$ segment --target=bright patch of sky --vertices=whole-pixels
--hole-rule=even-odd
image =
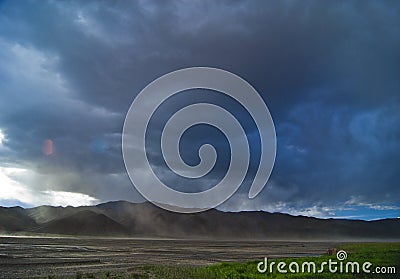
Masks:
[[[6,167],[0,167],[0,204],[7,204],[7,201],[14,201],[14,203],[21,204],[27,206],[51,205],[54,206],[68,206],[66,205],[76,206],[93,205],[99,203],[99,200],[86,194],[73,192],[49,190],[39,191],[33,191],[21,181],[27,178],[33,177],[36,174],[27,169]]]

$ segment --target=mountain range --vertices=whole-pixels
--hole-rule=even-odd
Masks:
[[[48,234],[82,236],[129,237],[199,238],[238,239],[305,240],[377,240],[400,239],[400,219],[385,219],[373,221],[338,219],[320,219],[312,217],[292,216],[287,214],[258,211],[234,212],[224,212],[213,209],[204,212],[192,214],[182,214],[170,212],[159,208],[148,202],[136,204],[125,201],[114,201],[93,206],[67,207],[41,206],[33,208],[11,207],[0,207],[0,234]]]

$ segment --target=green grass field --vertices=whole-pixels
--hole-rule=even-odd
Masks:
[[[176,266],[146,266],[138,267],[131,271],[124,274],[117,274],[110,272],[103,274],[77,274],[75,278],[128,278],[169,279],[248,279],[252,278],[256,279],[263,278],[400,278],[400,243],[361,243],[355,244],[344,245],[338,248],[347,252],[347,259],[340,261],[336,258],[336,254],[332,255],[325,255],[317,257],[298,258],[268,259],[268,262],[272,261],[276,262],[275,266],[272,272],[268,271],[264,273],[258,272],[257,265],[260,260],[243,263],[222,263],[204,267]],[[329,260],[343,263],[343,273],[339,272],[339,263],[337,273],[331,273],[326,264],[322,273],[318,273],[322,262],[328,262]],[[289,268],[290,263],[293,271],[298,264],[300,272],[303,262],[315,262],[316,268],[316,273],[309,272],[306,264],[304,273],[291,273]],[[347,262],[358,262],[360,267],[360,273],[345,273],[345,267]],[[285,262],[287,273],[285,274],[279,273],[275,267],[278,262]],[[367,261],[373,264],[369,268],[370,274],[362,272],[362,264]],[[376,267],[386,267],[386,273],[386,274],[378,274],[374,271]],[[351,265],[347,268],[351,272]],[[395,267],[390,270],[387,267]]]

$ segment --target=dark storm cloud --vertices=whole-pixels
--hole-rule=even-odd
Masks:
[[[124,198],[124,193],[134,193],[123,167],[120,142],[124,116],[136,94],[152,80],[170,71],[193,66],[213,66],[234,72],[247,80],[261,93],[271,112],[277,129],[278,145],[276,165],[269,185],[254,202],[260,208],[270,205],[303,208],[322,204],[329,206],[348,201],[354,196],[360,204],[387,202],[398,205],[400,194],[396,184],[399,180],[400,130],[399,120],[400,26],[400,5],[387,1],[334,1],[220,1],[216,3],[209,1],[190,2],[180,1],[99,2],[5,1],[0,4],[0,69],[1,99],[0,127],[6,138],[2,161],[22,165],[51,176],[56,188],[87,193],[102,200]],[[254,155],[251,169],[241,192],[232,199],[230,209],[253,207],[241,196],[248,188],[257,163]],[[188,133],[186,140],[193,148],[183,149],[182,157],[196,161],[196,146],[203,141],[197,138],[201,130]],[[152,162],[161,176],[182,186],[166,168],[161,158],[155,158]],[[45,139],[53,139],[55,146],[55,156],[42,156],[41,145]],[[223,174],[223,166],[200,184],[207,187]],[[253,135],[255,126],[244,116],[247,135]],[[173,104],[167,104],[172,112],[187,101],[183,99]],[[158,134],[162,116],[154,121],[154,134]],[[111,184],[123,185],[116,195],[109,188]],[[150,144],[149,153],[157,155],[159,149]],[[215,97],[215,103],[227,103],[226,99]],[[217,145],[225,142],[216,136]]]

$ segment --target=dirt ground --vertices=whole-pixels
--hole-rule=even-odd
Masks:
[[[0,278],[7,278],[44,277],[48,275],[72,275],[78,272],[89,273],[94,273],[110,271],[125,271],[140,265],[155,265],[159,264],[168,265],[207,265],[220,262],[235,261],[248,261],[261,259],[267,256],[271,258],[278,257],[295,257],[320,255],[326,253],[329,248],[336,247],[340,243],[324,242],[298,242],[276,241],[238,241],[146,239],[76,238],[49,238],[27,237],[0,237]]]

